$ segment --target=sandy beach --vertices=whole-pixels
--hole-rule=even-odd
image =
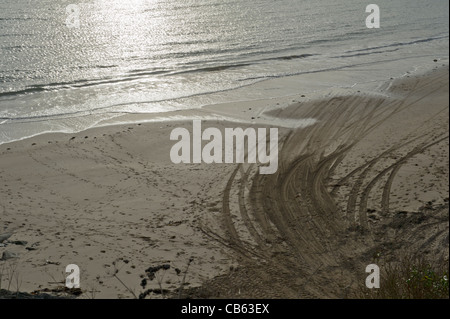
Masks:
[[[383,261],[395,260],[405,253],[421,255],[435,261],[448,260],[449,138],[449,93],[448,66],[442,66],[425,75],[414,75],[386,82],[385,92],[378,94],[347,90],[346,94],[333,92],[319,99],[303,96],[248,102],[239,102],[165,114],[176,119],[168,121],[154,121],[155,115],[130,115],[114,120],[134,123],[99,127],[74,134],[46,134],[23,140],[0,145],[0,260],[1,288],[10,290],[50,292],[64,286],[66,265],[75,264],[80,268],[82,294],[77,298],[135,298],[144,290],[140,285],[147,268],[170,264],[170,269],[158,272],[146,287],[165,290],[149,294],[148,298],[159,298],[178,293],[183,285],[182,297],[205,298],[349,298],[364,284],[366,266],[377,258]],[[273,175],[259,175],[257,164],[172,164],[170,150],[174,143],[169,138],[171,131],[176,127],[192,128],[192,118],[203,119],[203,128],[275,127],[279,129],[279,170]]]

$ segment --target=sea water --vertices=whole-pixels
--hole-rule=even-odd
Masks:
[[[448,0],[383,0],[367,2],[355,0],[78,0],[1,0],[0,5],[0,144],[47,132],[68,132],[79,131],[95,125],[105,119],[128,113],[152,113],[200,107],[209,104],[282,96],[331,87],[351,87],[357,84],[376,82],[429,68],[435,59],[440,63],[448,63],[449,5]],[[375,2],[380,9],[380,28],[370,29],[366,27],[366,6]],[[276,84],[279,79],[291,80]]]

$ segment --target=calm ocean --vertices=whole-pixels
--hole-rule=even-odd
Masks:
[[[0,0],[0,143],[6,142],[49,131],[78,131],[91,126],[105,118],[131,112],[158,112],[184,108],[200,107],[205,104],[224,102],[221,98],[242,100],[256,98],[251,85],[268,79],[334,70],[359,70],[365,81],[371,81],[371,72],[367,68],[380,71],[386,77],[398,76],[421,67],[421,63],[437,58],[448,61],[449,20],[449,0],[376,0],[381,12],[381,28],[369,29],[365,26],[367,2],[354,0],[69,0]],[[73,28],[73,13],[65,10],[72,4],[79,12],[79,28]],[[236,88],[248,88],[248,95],[241,89],[238,97],[232,95]],[[268,90],[258,95],[269,99],[272,93]],[[328,85],[340,85],[334,78]]]

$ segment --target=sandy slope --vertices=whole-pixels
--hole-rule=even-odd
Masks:
[[[137,295],[140,291],[140,277],[148,267],[168,263],[172,268],[150,283],[151,287],[158,288],[158,278],[164,288],[176,292],[180,284],[189,259],[193,259],[186,277],[186,287],[204,286],[189,292],[193,297],[338,298],[348,296],[364,283],[366,265],[371,264],[376,254],[387,261],[409,251],[435,259],[448,258],[448,163],[449,159],[448,124],[448,67],[422,77],[412,77],[394,82],[385,95],[352,94],[348,95],[331,95],[319,101],[304,100],[263,114],[257,105],[241,104],[254,119],[275,117],[274,124],[310,117],[318,121],[314,124],[296,129],[280,128],[280,167],[275,175],[259,175],[255,164],[200,164],[176,165],[171,163],[169,153],[173,142],[169,141],[170,131],[176,127],[191,128],[192,122],[172,122],[124,125],[99,128],[73,135],[51,134],[0,146],[0,234],[11,234],[6,247],[0,247],[0,253],[7,251],[18,253],[18,257],[0,263],[4,273],[15,264],[20,275],[20,290],[27,291],[60,286],[64,278],[65,265],[72,263],[80,265],[82,289],[96,291],[95,296],[109,298],[133,296],[114,276],[114,268],[119,268],[118,278]],[[247,127],[241,111],[235,122],[207,120],[203,127]],[[181,113],[188,116],[226,114],[232,118],[234,111],[208,109]],[[9,283],[4,274],[3,288]],[[12,241],[27,241],[24,246]],[[81,297],[93,296],[86,291]]]
[[[319,123],[304,129],[291,131],[284,142],[281,154],[282,161],[281,168],[276,175],[268,176],[254,175],[252,167],[239,167],[230,179],[223,198],[224,223],[227,230],[223,236],[240,257],[243,268],[219,280],[213,295],[234,296],[238,293],[243,297],[339,298],[352,296],[352,292],[364,285],[365,267],[379,256],[378,261],[397,260],[403,255],[410,253],[426,256],[433,260],[448,259],[448,71],[440,71],[421,79],[411,78],[391,86],[392,98],[365,96],[334,97],[314,103],[300,103],[272,113],[279,117],[312,117],[318,119]],[[243,240],[242,232],[249,234],[253,241]],[[239,198],[239,207],[229,208]]]

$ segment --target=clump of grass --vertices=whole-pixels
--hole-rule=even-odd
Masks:
[[[365,287],[360,292],[358,297],[363,298],[386,299],[449,299],[448,261],[443,261],[436,263],[432,263],[422,258],[408,256],[403,258],[398,262],[393,262],[385,264],[384,266],[380,265],[380,288],[369,289]]]
[[[22,283],[22,279],[20,274],[18,271],[19,264],[15,261],[16,262],[9,262],[9,261],[5,263],[0,267],[0,291],[2,288],[2,283],[5,277],[7,284],[6,291],[10,291],[12,288],[13,284],[15,284],[16,290],[16,295],[18,295]]]
[[[139,299],[144,299],[152,293],[160,294],[164,299],[166,294],[171,294],[172,299],[175,296],[174,293],[166,289],[163,289],[162,285],[163,279],[166,273],[172,267],[168,264],[164,264],[154,267],[150,267],[145,271],[146,275],[143,278],[141,282],[141,287],[145,290],[139,295]],[[191,257],[188,262],[181,281],[178,291],[178,298],[181,299],[183,290],[185,283],[186,278],[189,268],[190,264],[193,262],[193,258]],[[154,280],[156,277],[160,289],[146,289],[148,282]],[[174,269],[178,277],[181,273],[181,270],[177,268]],[[163,274],[157,275],[158,272]]]

